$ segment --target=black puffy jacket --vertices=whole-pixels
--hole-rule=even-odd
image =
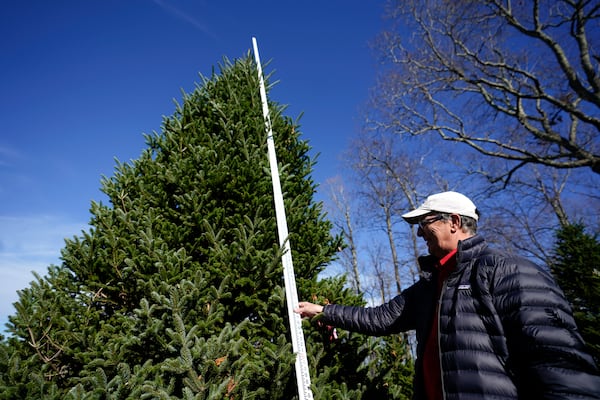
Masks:
[[[600,399],[600,375],[592,357],[584,350],[584,343],[577,330],[570,307],[562,292],[548,272],[525,259],[511,256],[490,249],[482,237],[477,235],[458,243],[457,268],[448,278],[442,290],[439,318],[439,344],[444,396],[445,400],[466,399]],[[380,306],[367,308],[337,305],[325,305],[322,317],[325,323],[353,331],[376,336],[415,330],[417,339],[417,354],[414,399],[425,399],[421,361],[436,306],[436,287],[437,271],[433,266],[436,260],[428,256],[420,260],[423,276],[418,282],[387,303]]]

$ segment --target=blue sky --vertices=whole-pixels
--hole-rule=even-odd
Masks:
[[[337,173],[339,157],[360,125],[360,111],[375,80],[376,60],[368,45],[383,28],[383,1],[334,0],[323,2],[258,1],[218,2],[183,0],[118,0],[66,1],[25,0],[5,3],[0,15],[0,119],[2,126],[0,137],[0,325],[13,313],[18,290],[28,286],[34,270],[43,275],[50,264],[59,264],[64,239],[79,235],[87,226],[91,201],[104,201],[100,189],[100,177],[113,175],[116,158],[124,162],[138,158],[145,146],[143,134],[160,130],[162,117],[171,115],[183,91],[191,93],[201,74],[207,75],[225,58],[234,59],[243,56],[252,49],[252,37],[256,37],[262,62],[271,61],[265,72],[274,72],[274,79],[280,81],[270,94],[270,99],[288,105],[287,115],[295,118],[302,112],[301,125],[303,136],[320,155],[314,173],[314,181],[321,184]]]

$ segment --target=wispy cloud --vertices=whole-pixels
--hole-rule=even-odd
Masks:
[[[20,158],[22,158],[22,155],[16,150],[12,148],[4,146],[0,143],[0,166],[6,166],[12,164],[13,160]]]
[[[200,21],[196,18],[188,13],[165,1],[161,0],[154,0],[154,3],[170,14],[183,21],[190,24],[205,34],[213,38],[217,38],[210,30],[207,25]]]
[[[0,216],[0,331],[4,331],[4,325],[9,315],[14,313],[13,303],[18,300],[17,291],[27,287],[34,279],[33,271],[42,276],[46,274],[48,266],[60,263],[60,252],[64,245],[64,239],[79,235],[83,229],[87,229],[87,224],[64,220],[56,216],[48,216],[28,216],[24,217]]]

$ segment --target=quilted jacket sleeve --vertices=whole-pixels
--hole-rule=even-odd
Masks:
[[[376,307],[366,307],[348,306],[331,304],[324,307],[322,318],[323,322],[347,330],[373,336],[382,336],[415,329],[418,318],[417,313],[427,313],[423,298],[423,290],[429,284],[422,280],[410,287],[388,302]]]
[[[374,336],[379,336],[399,332],[398,326],[404,305],[404,301],[401,295],[396,297],[389,302],[376,307],[366,307],[335,305],[331,304],[324,307],[322,321],[328,324],[335,326],[351,331]]]

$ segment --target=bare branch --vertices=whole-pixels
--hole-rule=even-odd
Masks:
[[[402,134],[417,136],[435,133],[443,140],[463,144],[485,156],[505,159],[517,163],[514,168],[494,178],[507,183],[515,171],[529,164],[546,165],[558,169],[589,168],[595,173],[600,173],[600,75],[598,71],[598,56],[592,52],[599,44],[598,1],[513,2],[496,0],[480,1],[411,0],[394,3],[389,15],[398,25],[399,34],[388,32],[382,35],[380,46],[387,66],[377,93],[377,112],[369,122]]]

